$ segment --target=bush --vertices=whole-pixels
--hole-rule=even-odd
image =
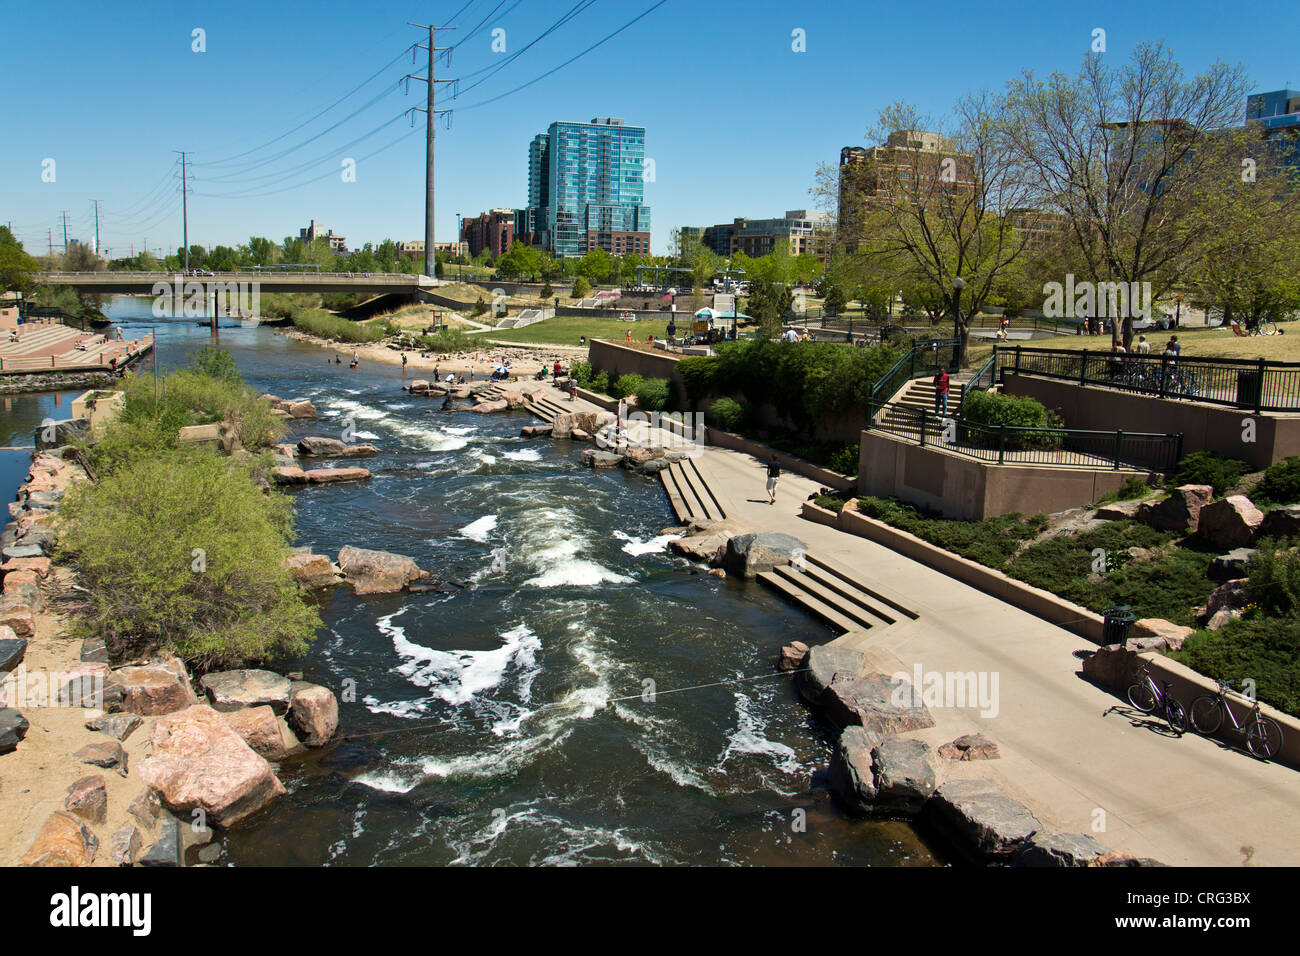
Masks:
[[[481,294],[479,295],[472,309],[472,314],[477,317],[487,312],[488,308]]]
[[[620,399],[635,394],[643,385],[645,380],[640,374],[630,373],[618,377],[612,384],[611,397]]]
[[[1288,547],[1290,542],[1265,539],[1257,543],[1257,550],[1249,564],[1249,577],[1253,602],[1265,616],[1276,617],[1296,616],[1300,611],[1300,549]]]
[[[78,629],[104,639],[114,660],[145,656],[164,649],[201,668],[235,666],[301,653],[321,623],[282,564],[290,554],[291,512],[289,500],[280,493],[265,494],[253,480],[249,467],[208,450],[186,448],[130,461],[97,482],[73,485],[60,510],[60,557],[73,562],[90,594]]]
[[[539,293],[539,297],[544,300],[553,297],[553,289],[548,278],[544,283]]]
[[[570,366],[570,376],[576,381],[578,385],[584,388],[588,387],[592,380],[594,375],[594,370],[590,362],[580,359],[572,362]]]
[[[1201,631],[1188,638],[1181,651],[1169,654],[1172,658],[1209,677],[1235,681],[1249,679],[1255,681],[1257,696],[1287,713],[1300,717],[1300,670],[1296,663],[1300,656],[1300,630],[1295,619],[1265,619],[1232,621],[1218,631]]]
[[[314,336],[349,343],[370,343],[380,341],[392,333],[392,327],[387,323],[355,322],[337,315],[318,309],[308,309],[293,312],[292,325]]]
[[[980,429],[962,429],[963,437],[972,443],[986,447],[996,447],[1003,439],[996,431],[1005,425],[1009,428],[1043,429],[1038,433],[1011,432],[1006,437],[1006,447],[1017,449],[1052,449],[1060,447],[1064,435],[1050,429],[1059,428],[1062,423],[1060,416],[1044,407],[1041,403],[1031,397],[1019,397],[986,390],[975,390],[965,394],[961,408],[962,425],[973,424],[986,426]]]
[[[1104,494],[1095,501],[1094,505],[1102,505],[1119,501],[1127,501],[1143,497],[1151,491],[1151,487],[1146,478],[1134,474],[1126,477],[1120,488],[1114,491]]]
[[[1277,505],[1295,503],[1300,503],[1300,456],[1291,456],[1270,466],[1265,472],[1261,483],[1255,488],[1253,498],[1256,504],[1260,503]]]
[[[589,390],[599,394],[612,396],[612,392],[609,373],[602,371],[592,377],[588,386]]]
[[[1047,518],[1041,514],[1026,518],[1014,513],[974,522],[948,519],[928,514],[909,504],[897,500],[867,496],[858,499],[861,513],[913,534],[942,548],[993,568],[1001,568],[1025,541],[1036,537],[1047,525]]]
[[[724,397],[716,400],[709,409],[709,418],[716,426],[725,431],[735,432],[742,428],[749,415],[748,406],[728,397]]]
[[[814,500],[814,504],[820,507],[837,513],[841,511],[847,499],[835,494],[829,495],[818,495]]]
[[[850,477],[856,476],[859,470],[860,460],[860,449],[858,445],[847,444],[831,455],[829,462],[830,469]]]
[[[662,411],[668,404],[671,388],[670,380],[663,378],[644,379],[634,393],[636,397],[638,408],[647,411]]]
[[[422,334],[416,340],[417,347],[423,351],[453,354],[463,352],[472,351],[479,347],[474,338],[460,328],[445,327],[433,334]]]
[[[1215,497],[1219,497],[1237,485],[1243,475],[1251,471],[1251,466],[1244,461],[1227,457],[1211,451],[1198,451],[1187,455],[1181,460],[1170,482],[1173,487],[1191,484],[1212,486]]]
[[[571,293],[571,298],[576,299],[580,299],[591,295],[592,290],[587,278],[583,276],[579,276],[574,282]]]

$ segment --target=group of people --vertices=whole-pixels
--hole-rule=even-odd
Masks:
[[[354,370],[358,368],[359,364],[359,358],[358,353],[354,351],[349,367]],[[342,358],[336,353],[333,359],[327,358],[327,364],[342,364]],[[403,356],[403,365],[405,365],[405,356]]]

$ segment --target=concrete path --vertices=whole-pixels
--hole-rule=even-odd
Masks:
[[[1053,831],[1089,833],[1111,848],[1177,865],[1295,865],[1300,863],[1300,776],[1286,767],[1261,762],[1191,733],[1177,739],[1160,730],[1162,725],[1079,677],[1080,655],[1094,646],[1072,634],[868,540],[802,519],[801,504],[819,486],[790,472],[782,475],[774,507],[767,504],[764,464],[751,456],[709,447],[694,462],[731,519],[757,530],[786,532],[802,539],[810,551],[827,557],[906,602],[920,617],[874,634],[847,635],[882,672],[983,672],[998,675],[997,714],[982,717],[978,707],[931,709],[938,726],[915,735],[936,746],[966,732],[981,731],[1000,745],[1002,760],[949,764],[948,777],[990,775]],[[1104,831],[1094,829],[1094,820],[1104,820]]]

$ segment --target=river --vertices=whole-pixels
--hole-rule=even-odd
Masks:
[[[666,551],[659,530],[675,522],[658,480],[578,467],[579,444],[519,438],[528,414],[443,413],[439,401],[404,394],[400,367],[327,365],[326,351],[257,326],[217,332],[251,386],[316,404],[320,420],[296,425],[290,439],[313,433],[339,437],[346,427],[380,447],[370,482],[294,490],[298,543],[332,555],[346,543],[410,555],[420,566],[469,583],[463,591],[358,598],[342,587],[320,599],[325,627],[303,660],[287,666],[341,694],[341,740],[280,768],[288,795],[254,820],[222,836],[222,863],[238,865],[653,864],[756,865],[935,865],[942,862],[907,823],[851,819],[832,804],[820,778],[832,752],[829,734],[798,702],[789,676],[773,674],[777,649],[789,640],[825,641],[827,629],[755,583],[711,578]],[[145,299],[118,298],[105,310],[134,338],[156,324],[159,371],[181,367],[213,334],[193,322],[154,320]],[[67,417],[67,394],[6,398],[0,422],[10,445],[27,443],[43,417]],[[12,496],[30,452],[3,452],[0,475]]]

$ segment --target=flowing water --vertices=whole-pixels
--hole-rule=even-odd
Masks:
[[[341,741],[281,767],[289,794],[268,811],[223,837],[224,861],[238,865],[641,864],[933,865],[938,861],[908,825],[847,819],[830,801],[820,777],[830,755],[830,737],[797,701],[789,677],[773,674],[778,646],[793,639],[825,641],[830,632],[755,583],[713,579],[667,552],[660,530],[674,521],[659,481],[578,467],[578,444],[519,438],[527,414],[442,413],[439,402],[402,393],[401,368],[326,364],[332,353],[257,327],[219,331],[249,384],[277,395],[312,400],[321,418],[296,425],[291,436],[354,434],[381,447],[370,482],[295,490],[298,543],[332,555],[345,544],[395,551],[468,586],[455,593],[417,593],[359,599],[342,587],[320,599],[325,628],[297,668],[341,695]],[[212,334],[191,322],[152,320],[147,300],[121,298],[108,309],[130,338],[156,324],[160,371],[181,366]],[[29,444],[31,431],[43,416],[64,417],[50,396],[26,396],[0,415],[13,444]]]

